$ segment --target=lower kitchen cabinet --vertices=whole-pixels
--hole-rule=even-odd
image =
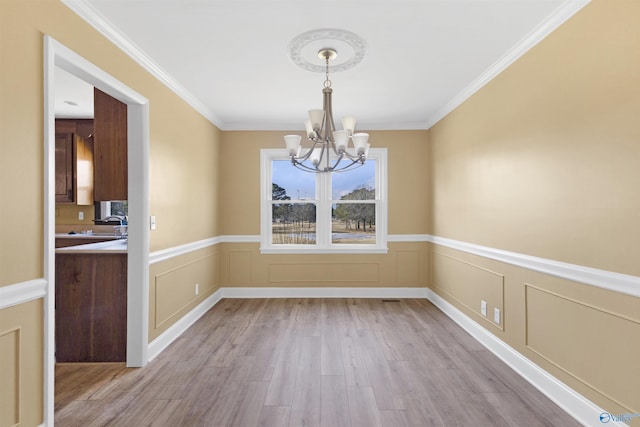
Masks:
[[[127,254],[114,254],[90,253],[88,254],[56,254],[56,311],[55,316],[56,362],[126,362],[127,262]]]

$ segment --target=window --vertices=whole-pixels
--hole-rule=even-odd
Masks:
[[[386,222],[387,218],[386,193],[386,149],[371,149],[366,163],[357,169],[336,173],[309,173],[293,167],[284,149],[262,149],[261,154],[261,197],[261,252],[266,253],[386,253]]]

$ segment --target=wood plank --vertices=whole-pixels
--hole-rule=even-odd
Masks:
[[[328,376],[321,376],[320,411],[320,425],[324,427],[346,427],[351,426],[346,384],[344,376],[337,376],[332,375]]]
[[[299,360],[293,399],[288,426],[320,426],[320,407],[319,402],[321,401],[320,362],[320,337],[308,337],[304,336],[302,340],[300,359]]]

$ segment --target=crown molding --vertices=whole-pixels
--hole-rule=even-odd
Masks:
[[[136,62],[170,89],[213,124],[220,129],[224,129],[224,124],[220,118],[208,107],[195,96],[186,89],[156,63],[137,46],[120,32],[114,25],[95,8],[84,0],[61,0],[61,2]]]
[[[429,129],[464,102],[533,47],[539,43],[560,26],[590,2],[592,0],[567,0],[561,5],[545,20],[538,25],[526,36],[489,68],[478,78],[428,118],[424,128]]]

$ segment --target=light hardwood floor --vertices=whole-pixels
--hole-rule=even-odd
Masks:
[[[145,368],[129,369],[120,364],[92,365],[56,365],[56,426],[243,426],[401,427],[406,426],[575,426],[579,424],[500,361],[426,300],[334,299],[234,299],[221,301]]]

